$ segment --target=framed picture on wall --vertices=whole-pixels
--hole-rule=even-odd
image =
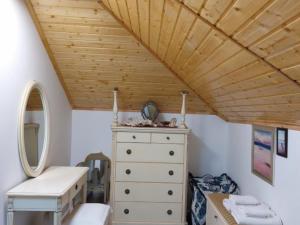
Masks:
[[[287,158],[288,156],[288,129],[282,128],[277,128],[277,155]]]
[[[252,139],[252,173],[256,175],[261,178],[267,182],[271,184],[273,184],[273,166],[274,144],[275,130],[274,128],[259,126],[253,126]]]

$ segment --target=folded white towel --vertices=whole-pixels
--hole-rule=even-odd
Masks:
[[[223,201],[223,205],[228,212],[231,212],[232,205],[232,201],[231,201],[228,199],[224,199]]]
[[[237,224],[246,225],[282,225],[282,223],[281,219],[277,216],[275,216],[267,218],[259,218],[249,217],[242,213],[238,213],[237,211],[232,211],[231,213],[235,220],[236,220]]]
[[[230,199],[234,204],[239,205],[259,205],[260,203],[257,199],[252,196],[246,196],[234,195],[230,195],[229,197],[229,201]]]
[[[245,215],[249,217],[262,218],[267,218],[272,217],[274,216],[274,212],[271,211],[268,207],[263,204],[262,205],[254,206],[243,206],[241,209],[241,210]]]

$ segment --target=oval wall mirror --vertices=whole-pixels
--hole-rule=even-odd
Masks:
[[[22,165],[26,174],[31,177],[35,177],[39,176],[42,172],[44,170],[48,153],[49,143],[49,110],[47,100],[44,92],[41,86],[35,81],[32,81],[27,84],[23,97],[19,117],[18,131],[19,151]]]

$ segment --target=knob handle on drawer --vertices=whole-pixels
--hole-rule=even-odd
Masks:
[[[76,191],[78,189],[78,185],[76,183],[75,188]]]
[[[172,213],[172,210],[167,210],[167,214],[170,215],[172,215],[173,211]]]
[[[131,170],[130,169],[126,169],[125,173],[128,175],[131,174]]]
[[[134,135],[131,137],[134,139],[136,139],[136,136]]]
[[[173,191],[171,190],[169,190],[168,193],[168,195],[171,195],[169,196],[173,195]]]
[[[129,209],[124,209],[124,214],[129,214]]]
[[[216,215],[213,216],[215,217],[213,218],[218,219],[218,216]]]
[[[172,170],[170,170],[169,173],[170,176],[174,175],[174,171]]]
[[[170,137],[168,136],[165,138],[168,140],[170,140]]]
[[[127,149],[126,153],[129,155],[132,154],[132,150],[131,149]]]
[[[128,194],[126,195],[130,194],[130,190],[129,189],[125,189],[125,194]]]
[[[175,152],[174,151],[170,151],[169,154],[170,156],[174,156]]]

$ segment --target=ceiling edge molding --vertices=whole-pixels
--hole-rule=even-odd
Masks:
[[[213,29],[221,33],[226,37],[232,41],[243,49],[247,51],[254,56],[268,65],[276,71],[281,75],[298,87],[300,88],[300,83],[293,79],[288,75],[280,69],[275,66],[266,60],[262,57],[258,55],[250,49],[249,48],[244,46],[236,40],[227,34],[215,25],[210,22],[206,19],[201,16],[200,13],[197,13],[194,11],[189,7],[182,1],[178,0],[176,0],[178,4],[190,11],[192,13]]]
[[[145,48],[157,59],[173,74],[176,79],[177,79],[185,85],[191,90],[193,91],[193,95],[194,93],[206,106],[210,111],[210,113],[216,115],[225,121],[229,121],[228,120],[224,115],[220,113],[210,104],[203,98],[192,88],[170,67],[154,52],[136,35],[128,28],[124,22],[120,20],[117,16],[115,16],[111,9],[108,8],[102,1],[98,1],[98,3],[114,17],[118,23],[120,23],[135,39],[141,43],[144,48]]]
[[[33,6],[30,0],[25,0],[25,3],[33,21],[37,30],[48,55],[49,58],[53,66],[59,80],[63,88],[69,103],[72,108],[73,108],[73,105],[71,97],[66,86],[62,77],[62,74],[59,68],[52,51],[49,46],[49,44],[46,37],[41,25],[36,14]]]

